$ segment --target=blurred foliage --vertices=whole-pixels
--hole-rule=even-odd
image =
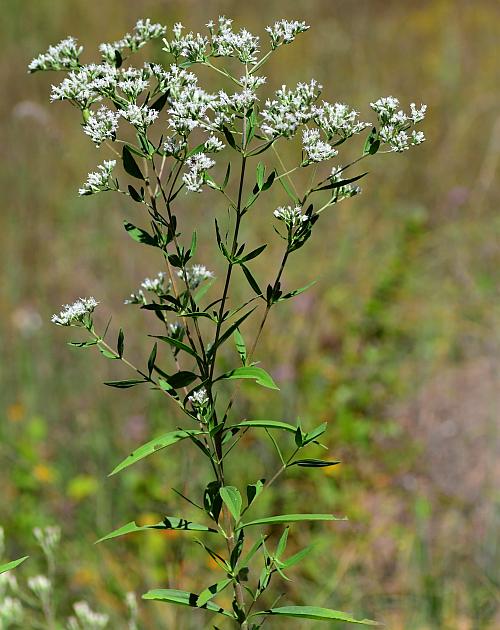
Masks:
[[[0,519],[10,543],[8,557],[29,553],[32,527],[59,522],[64,532],[61,607],[78,597],[89,597],[95,607],[123,619],[123,593],[155,586],[198,583],[201,554],[175,533],[149,534],[93,547],[94,539],[138,515],[146,522],[179,504],[170,488],[198,484],[194,461],[158,456],[117,479],[105,477],[129,449],[176,423],[175,411],[151,394],[107,391],[99,382],[122,375],[89,351],[76,352],[65,345],[65,332],[47,323],[61,302],[92,293],[129,333],[131,352],[142,356],[141,342],[150,322],[121,303],[144,276],[155,273],[158,261],[132,244],[120,225],[138,211],[112,196],[79,199],[75,191],[100,158],[88,138],[79,132],[75,112],[59,104],[48,105],[48,77],[27,78],[26,65],[35,54],[72,33],[91,51],[100,42],[117,38],[143,16],[168,24],[180,20],[195,30],[220,13],[259,32],[276,18],[304,19],[314,27],[291,48],[284,48],[268,68],[269,88],[314,76],[328,87],[326,98],[362,106],[362,119],[372,99],[388,94],[430,105],[424,128],[429,142],[400,159],[390,155],[376,161],[360,196],[323,217],[314,245],[296,254],[295,270],[285,281],[293,289],[314,274],[319,282],[310,290],[275,312],[258,354],[282,385],[282,401],[247,386],[238,413],[301,418],[306,425],[329,420],[331,453],[345,463],[324,473],[297,471],[269,499],[277,509],[301,496],[304,510],[312,506],[349,516],[349,522],[294,531],[290,541],[298,548],[315,539],[317,546],[287,592],[287,599],[349,609],[380,620],[395,629],[491,630],[499,626],[498,540],[499,508],[493,474],[498,473],[498,387],[483,388],[485,381],[498,385],[499,183],[500,138],[498,41],[500,6],[496,0],[357,0],[264,0],[250,2],[183,0],[31,1],[3,0],[0,28],[4,52],[0,58],[0,131],[2,147],[0,241],[2,280],[0,287],[0,482]],[[142,628],[189,628],[190,618],[153,604],[143,605]],[[202,225],[200,236],[210,236],[212,207],[197,208],[198,198],[185,197],[186,221]],[[271,472],[274,454],[265,444],[248,441],[249,475],[255,460]],[[269,233],[272,207],[256,209],[250,240]],[[200,261],[221,271],[223,264],[212,245],[200,248]],[[256,273],[266,279],[266,265],[255,263]]]

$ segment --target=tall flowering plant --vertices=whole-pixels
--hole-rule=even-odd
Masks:
[[[226,618],[244,630],[257,630],[268,618],[283,617],[377,625],[335,610],[311,606],[274,604],[261,610],[260,601],[274,579],[288,579],[286,574],[310,549],[287,555],[288,528],[299,522],[337,520],[330,513],[258,515],[259,498],[291,467],[316,468],[336,465],[337,461],[307,457],[308,448],[320,445],[327,423],[312,427],[279,420],[240,419],[232,410],[237,388],[225,404],[220,395],[221,384],[248,378],[271,390],[279,389],[270,374],[255,361],[256,348],[272,308],[308,289],[285,290],[282,277],[295,252],[307,244],[323,211],[359,193],[358,181],[367,173],[351,172],[356,164],[380,152],[401,152],[424,141],[424,134],[414,128],[425,116],[425,106],[410,105],[409,113],[402,110],[396,97],[381,98],[371,104],[376,122],[363,122],[351,106],[321,100],[321,86],[315,80],[281,88],[264,98],[259,95],[267,82],[261,71],[271,56],[310,28],[303,22],[282,20],[267,28],[267,44],[246,29],[234,30],[231,20],[221,16],[202,33],[187,32],[177,23],[169,34],[165,27],[143,19],[121,40],[100,45],[101,61],[84,65],[80,59],[83,49],[70,37],[30,62],[29,71],[56,70],[67,72],[62,82],[52,87],[51,99],[68,101],[81,112],[83,130],[97,146],[109,151],[109,157],[82,184],[80,196],[112,191],[129,197],[143,208],[147,228],[126,222],[124,228],[135,242],[157,249],[165,266],[155,277],[149,278],[125,301],[157,317],[165,329],[155,338],[146,366],[134,366],[125,354],[125,333],[120,329],[116,344],[107,343],[106,332],[97,331],[92,314],[99,303],[93,298],[79,299],[53,317],[54,324],[84,329],[90,339],[71,343],[79,347],[95,346],[106,358],[126,363],[134,378],[105,383],[119,389],[149,385],[183,411],[185,423],[138,447],[111,471],[118,474],[141,460],[174,445],[193,444],[211,472],[199,496],[180,496],[188,502],[188,515],[166,515],[161,522],[140,527],[133,521],[106,535],[103,541],[133,532],[164,530],[200,533],[198,541],[220,570],[219,579],[195,592],[159,588],[146,593],[143,598],[204,610]],[[198,234],[184,235],[177,210],[186,194],[199,194],[209,188],[218,193],[229,213],[215,219],[214,238],[227,267],[216,298],[207,301],[207,289],[216,282],[211,271],[195,261]],[[252,272],[252,261],[265,253],[266,243],[251,250],[242,239],[242,226],[260,204],[266,207],[266,192],[279,186],[284,205],[267,210],[277,236],[283,241],[282,256],[271,282],[265,286]],[[228,477],[225,463],[232,457],[244,467],[242,438],[249,432],[260,432],[272,441],[280,463],[267,479],[249,479],[245,488],[237,488]],[[166,66],[151,62],[138,67],[128,64],[130,56],[150,40],[163,38]],[[195,70],[203,66],[227,81],[228,89],[210,92],[200,85]],[[344,143],[363,133],[358,159],[343,166],[335,162]],[[296,136],[301,143],[294,165],[284,166],[279,147]],[[248,286],[248,300],[236,305],[231,291],[235,280]],[[223,346],[233,346],[233,367],[221,370],[219,360]],[[248,343],[243,330],[251,317],[257,320],[255,337]],[[227,588],[232,592],[232,606],[224,608],[216,601]],[[284,527],[276,545],[269,544],[269,527]],[[309,185],[301,187],[296,177],[301,170],[310,172]],[[280,432],[292,442],[286,452],[275,436]],[[215,163],[224,165],[219,176]]]

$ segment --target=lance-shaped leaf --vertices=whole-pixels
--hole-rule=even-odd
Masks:
[[[202,607],[219,593],[223,591],[233,580],[230,578],[226,578],[208,587],[202,591],[199,595],[196,603],[197,607]]]
[[[231,513],[234,519],[237,521],[239,520],[241,511],[242,503],[242,498],[240,493],[236,487],[230,486],[225,486],[219,489],[219,493],[223,501]]]
[[[344,517],[336,517],[330,514],[316,514],[289,514],[266,517],[245,523],[241,523],[238,528],[239,529],[251,526],[264,525],[269,524],[269,525],[289,523],[292,522],[317,521],[341,521],[348,520]]]
[[[288,463],[288,467],[295,465],[302,467],[316,468],[333,466],[342,463],[339,461],[329,461],[317,459],[312,459],[308,458],[310,459],[305,459],[297,460],[289,464]]]
[[[157,238],[152,236],[144,230],[134,225],[129,222],[125,221],[124,224],[125,229],[128,233],[132,239],[140,243],[146,244],[152,246],[158,246],[158,242]]]
[[[144,180],[144,177],[132,154],[128,145],[124,145],[123,148],[122,157],[124,170],[130,175],[135,178],[142,180]]]
[[[296,433],[297,427],[295,426],[281,421],[267,420],[246,420],[234,425],[230,426],[226,428],[226,431],[235,431],[245,427],[254,428],[274,429],[279,430],[284,430],[292,433]]]
[[[129,388],[147,382],[146,380],[142,379],[143,380],[135,379],[126,379],[128,380],[112,381],[108,381],[103,383],[109,387],[120,388]]]
[[[167,603],[196,608],[201,608],[234,619],[235,617],[234,612],[226,610],[209,601],[204,606],[197,606],[198,594],[174,589],[155,589],[148,592],[142,596],[143,599],[150,600],[162,601]]]
[[[196,352],[189,346],[177,339],[173,338],[169,336],[153,335],[148,335],[160,340],[169,344],[174,347],[187,353],[196,358],[197,356]]]
[[[243,366],[232,370],[215,379],[217,380],[230,379],[228,380],[239,379],[251,379],[256,381],[256,383],[264,387],[271,389],[279,390],[272,378],[264,369],[257,367],[247,367]]]
[[[4,573],[13,569],[14,569],[24,562],[29,556],[25,556],[16,560],[0,565],[0,574]]]
[[[204,431],[196,430],[177,430],[179,431],[168,432],[144,444],[134,451],[125,459],[115,467],[110,476],[115,474],[150,455],[160,450],[192,436],[200,435]]]
[[[309,619],[321,621],[333,621],[333,620],[371,626],[377,626],[382,625],[377,622],[367,619],[358,620],[347,613],[326,608],[311,606],[284,606],[286,607],[272,608],[266,611],[255,612],[252,616],[265,615],[272,615],[302,619]]]
[[[123,526],[111,532],[98,540],[96,544],[115,538],[132,533],[153,530],[174,530],[195,531],[214,532],[217,531],[207,526],[189,521],[189,520],[177,517],[166,516],[163,521],[153,525],[138,526],[134,521],[130,522]]]

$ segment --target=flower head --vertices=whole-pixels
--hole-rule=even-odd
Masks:
[[[108,160],[97,166],[98,170],[94,172],[90,172],[87,177],[87,180],[79,190],[80,196],[95,194],[95,193],[108,191],[117,189],[111,181],[112,172],[116,164],[116,160]]]
[[[409,129],[414,125],[422,121],[425,117],[427,106],[422,104],[420,108],[416,107],[415,103],[411,103],[409,115],[399,108],[400,107],[399,100],[391,96],[381,98],[370,104],[371,108],[376,112],[380,124],[379,135],[380,140],[389,146],[391,151],[401,152],[406,150],[415,145],[421,144],[425,139],[424,133],[413,130],[411,134],[408,133]]]
[[[48,50],[32,60],[28,67],[30,72],[34,72],[44,70],[58,70],[76,68],[78,65],[79,55],[83,52],[83,47],[77,45],[77,40],[72,37],[68,37],[60,42],[56,45],[50,46]]]
[[[138,129],[145,131],[157,118],[159,114],[157,110],[144,105],[140,106],[135,103],[129,103],[127,107],[119,112],[119,115],[129,122]]]
[[[196,289],[200,284],[203,281],[214,277],[214,274],[210,271],[203,265],[194,265],[190,268],[186,268],[185,270],[178,270],[178,276],[184,278],[186,282],[191,290]]]
[[[83,127],[84,133],[90,136],[94,143],[98,147],[108,139],[115,139],[120,115],[118,112],[114,112],[105,106],[103,105],[96,111],[90,112],[87,122]]]
[[[299,206],[291,207],[293,206],[287,206],[285,207],[278,207],[273,213],[275,217],[279,220],[284,222],[288,230],[291,230],[299,226],[303,223],[308,221],[308,216],[302,212],[302,208]]]
[[[100,630],[107,627],[109,620],[108,615],[95,612],[91,609],[87,602],[83,601],[74,604],[73,608],[75,613],[75,617],[71,618],[69,627],[76,630],[82,628],[82,630]]]
[[[276,22],[273,26],[269,26],[265,29],[268,33],[271,39],[271,43],[273,50],[281,45],[293,42],[297,34],[307,31],[310,27],[302,21],[288,21],[283,19]]]
[[[295,134],[300,126],[305,124],[311,120],[314,114],[312,106],[317,99],[321,90],[321,86],[313,79],[308,84],[298,83],[295,89],[290,89],[284,86],[277,91],[274,99],[266,101],[265,107],[261,112],[264,122],[261,127],[264,132],[273,139],[279,136],[291,137]]]
[[[188,400],[195,409],[203,408],[208,404],[209,398],[207,392],[205,388],[201,388],[194,391],[192,395],[188,397]]]
[[[362,122],[358,120],[358,113],[347,105],[342,103],[335,103],[333,104],[323,101],[321,105],[313,108],[315,122],[326,134],[329,139],[333,139],[335,135],[344,140],[360,132],[371,124],[367,122]]]
[[[303,147],[307,157],[306,162],[320,162],[328,160],[332,158],[338,154],[338,151],[328,143],[322,140],[318,129],[303,129]]]
[[[192,156],[186,161],[189,171],[183,175],[183,181],[188,191],[201,193],[203,184],[205,183],[207,170],[211,168],[215,165],[216,162],[203,153],[199,153]]]
[[[87,298],[80,298],[71,305],[65,305],[59,315],[55,314],[52,316],[51,321],[57,325],[64,326],[78,325],[86,323],[89,315],[91,315],[99,303],[92,297]],[[35,530],[35,535],[38,541],[37,531],[39,530]],[[41,545],[43,543],[39,541]]]

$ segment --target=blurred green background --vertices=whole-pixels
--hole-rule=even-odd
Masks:
[[[313,27],[292,46],[281,49],[266,69],[270,87],[316,77],[325,87],[325,98],[354,104],[369,121],[369,102],[387,94],[429,104],[425,145],[402,155],[375,156],[361,194],[325,215],[309,246],[299,252],[284,282],[291,289],[318,278],[313,289],[275,310],[257,356],[281,384],[281,398],[247,386],[239,413],[303,420],[309,426],[328,419],[331,453],[343,466],[289,476],[269,498],[267,509],[316,507],[349,516],[350,522],[293,531],[292,544],[297,548],[317,539],[318,546],[294,581],[284,586],[287,601],[329,606],[376,618],[392,629],[476,630],[499,628],[499,456],[499,242],[500,72],[499,62],[500,6],[496,0],[295,0],[213,0],[101,0],[2,0],[0,75],[1,200],[0,233],[1,282],[0,287],[0,524],[6,528],[9,556],[33,555],[18,576],[32,574],[40,560],[30,537],[34,525],[60,523],[63,529],[59,598],[61,612],[82,596],[114,617],[110,627],[123,628],[123,593],[167,584],[195,589],[213,568],[180,537],[148,534],[93,547],[95,538],[136,517],[146,519],[181,509],[171,487],[195,486],[202,475],[193,459],[158,455],[118,478],[106,479],[107,473],[130,449],[177,422],[172,409],[152,393],[134,389],[120,393],[100,385],[104,379],[126,377],[114,363],[67,346],[68,334],[48,322],[61,303],[91,294],[103,302],[98,317],[126,330],[130,355],[143,361],[148,352],[142,343],[153,322],[122,302],[146,275],[154,275],[161,261],[132,242],[121,228],[123,219],[138,219],[137,210],[117,196],[77,197],[77,189],[102,157],[80,130],[78,115],[71,107],[47,102],[52,74],[28,76],[25,69],[32,57],[69,34],[79,37],[90,61],[99,42],[117,39],[143,16],[171,25],[178,20],[195,31],[220,13],[259,33],[278,18],[303,19]],[[224,266],[211,241],[212,215],[223,210],[212,195],[207,208],[187,197],[178,218],[200,228],[207,241],[197,258],[220,275]],[[142,606],[141,629],[200,628],[206,619],[152,604]],[[271,238],[270,258],[280,255],[269,218],[273,207],[256,207],[247,238],[258,243]],[[275,468],[273,452],[262,442],[247,442],[249,475],[264,476]],[[269,261],[254,266],[264,282]],[[161,47],[152,45],[147,52],[162,61]],[[285,202],[275,190],[275,205]]]

